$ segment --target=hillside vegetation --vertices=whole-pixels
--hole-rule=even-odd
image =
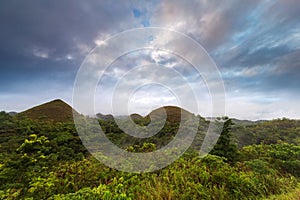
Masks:
[[[57,99],[52,101],[46,103],[32,108],[18,114],[16,115],[19,117],[26,117],[30,119],[46,121],[63,122],[73,121],[73,108],[61,100]]]
[[[297,199],[299,192],[300,167],[299,124],[297,120],[282,119],[248,125],[233,125],[231,120],[227,119],[220,137],[213,150],[203,158],[199,157],[198,150],[205,135],[208,123],[201,117],[192,115],[200,125],[198,131],[197,136],[191,148],[175,162],[163,169],[148,173],[125,173],[107,167],[95,159],[83,146],[72,121],[41,120],[40,118],[13,116],[1,111],[0,121],[0,199],[114,199],[118,200],[127,199],[223,199]],[[99,119],[99,123],[107,135],[115,144],[128,151],[135,152],[150,152],[160,148],[169,142],[176,133],[179,125],[176,120],[167,121],[162,130],[156,135],[150,138],[139,139],[126,136],[112,119]],[[136,116],[141,126],[145,125],[147,119]],[[178,120],[178,115],[173,117]],[[57,102],[60,106],[62,102]]]
[[[265,144],[271,144],[285,142],[297,145],[300,145],[300,120],[292,120],[285,118],[281,119],[276,119],[274,120],[255,123],[246,126],[240,125],[233,128],[233,134],[236,140],[240,147],[246,146],[247,145],[264,143]]]

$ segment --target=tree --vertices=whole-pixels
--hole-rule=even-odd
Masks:
[[[42,167],[47,165],[47,164],[50,160],[53,161],[50,157],[50,151],[51,147],[49,145],[49,141],[47,137],[43,136],[39,136],[35,134],[30,134],[29,139],[25,139],[24,143],[17,149],[17,152],[20,152],[21,156],[20,160],[22,164],[22,166],[26,166],[27,167],[31,166],[36,169],[34,170],[38,170],[42,169]]]
[[[223,117],[222,119],[224,122],[222,131],[218,140],[214,147],[210,153],[211,154],[227,158],[227,159],[229,162],[233,162],[236,160],[237,154],[237,145],[232,143],[231,138],[231,129],[233,124],[232,120],[227,117]]]

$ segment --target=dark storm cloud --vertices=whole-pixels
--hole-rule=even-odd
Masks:
[[[95,45],[96,38],[105,39],[106,35],[110,35],[129,28],[133,28],[134,21],[134,17],[131,9],[131,5],[124,1],[99,1],[93,0],[88,3],[84,1],[16,1],[1,1],[0,6],[0,22],[1,26],[0,37],[0,92],[19,91],[25,88],[23,86],[33,82],[39,83],[44,82],[50,84],[58,80],[62,83],[62,89],[64,84],[69,84],[70,80],[74,81],[75,73],[82,60],[86,55]],[[35,89],[27,87],[28,90]]]
[[[67,54],[76,52],[76,45],[81,43],[93,45],[93,41],[99,33],[107,32],[109,33],[116,32],[126,25],[126,21],[131,20],[132,16],[129,6],[121,1],[89,1],[89,3],[82,1],[27,1],[1,1],[0,14],[1,31],[0,35],[1,49],[1,55],[5,55],[4,60],[10,53],[16,56],[23,55],[31,56],[34,48],[49,51],[50,57],[59,57]]]

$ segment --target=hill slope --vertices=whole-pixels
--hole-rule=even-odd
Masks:
[[[174,123],[178,123],[182,120],[181,119],[185,120],[190,119],[194,117],[194,114],[191,113],[179,107],[173,106],[165,106],[154,110],[148,114],[145,118],[148,119],[150,118],[150,115],[155,118],[160,118],[165,115],[162,114],[166,111],[167,117],[166,121]]]
[[[17,114],[17,117],[27,117],[31,119],[38,120],[46,121],[61,122],[65,122],[72,121],[73,119],[73,112],[72,114],[73,109],[72,107],[63,101],[59,99],[58,99],[39,105]]]
[[[238,143],[239,147],[256,144],[262,144],[260,143],[269,144],[274,144],[282,142],[285,142],[297,145],[300,145],[300,120],[296,120],[284,118],[280,119],[275,119],[268,121],[259,121],[250,125],[245,126],[237,124],[232,130],[232,134],[235,139]]]

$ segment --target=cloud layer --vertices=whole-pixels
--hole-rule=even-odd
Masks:
[[[300,118],[300,88],[300,11],[300,2],[296,0],[276,1],[238,1],[230,0],[225,2],[201,0],[181,1],[177,0],[171,1],[95,1],[51,1],[47,2],[30,0],[25,2],[9,1],[1,1],[0,6],[0,110],[15,110],[20,111],[48,100],[56,98],[62,98],[71,103],[73,85],[77,71],[83,60],[96,45],[104,45],[107,38],[118,33],[129,29],[152,26],[170,29],[184,33],[203,46],[219,68],[225,84],[227,100],[227,112],[229,116],[247,119],[255,119],[285,117]],[[194,81],[200,104],[205,105],[210,103],[209,93],[205,85],[184,60],[167,52],[161,51],[141,50],[118,59],[111,70],[106,73],[106,81],[102,82],[106,92],[97,97],[103,101],[98,111],[109,112],[105,106],[111,93],[110,89],[121,74],[138,65],[153,63],[161,64],[182,73],[192,84]],[[132,100],[138,104],[137,112],[145,113],[148,108],[139,103],[148,90],[153,102],[172,103],[174,99],[170,93],[161,91],[155,87],[142,90]],[[165,43],[168,39],[169,35],[162,35],[156,42]],[[200,114],[209,116],[210,112],[204,105]],[[125,41],[115,46],[127,45],[130,41]],[[178,48],[183,48],[183,44],[178,44]]]

